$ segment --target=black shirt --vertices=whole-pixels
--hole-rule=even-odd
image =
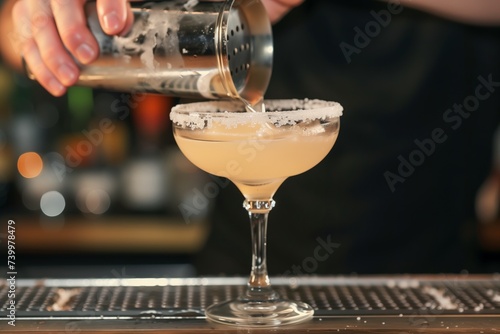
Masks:
[[[389,9],[387,3],[375,1],[351,1],[311,0],[293,11],[274,27],[275,56],[272,80],[266,96],[270,98],[315,98],[339,101],[345,108],[337,144],[324,161],[310,171],[286,180],[275,196],[277,204],[269,216],[268,265],[271,274],[432,273],[482,270],[476,256],[474,221],[474,203],[476,191],[491,169],[492,135],[499,123],[500,103],[500,40],[497,28],[474,27],[450,21],[408,8]],[[247,274],[250,269],[250,233],[247,215],[241,205],[243,197],[232,184],[220,191],[212,218],[213,228],[205,249],[200,252],[196,261],[200,274]]]

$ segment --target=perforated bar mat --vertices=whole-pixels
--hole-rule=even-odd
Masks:
[[[53,320],[62,319],[84,319],[181,318],[204,318],[204,309],[214,303],[234,298],[241,294],[245,288],[246,280],[242,278],[200,278],[198,279],[124,279],[68,280],[18,280],[15,286],[16,318],[23,318]],[[353,277],[317,278],[276,278],[272,280],[275,290],[284,298],[306,301],[315,309],[315,317],[328,316],[374,316],[379,315],[406,316],[425,311],[443,315],[500,315],[500,277],[484,277],[466,278],[459,277],[422,278],[357,278]],[[9,292],[13,288],[5,281],[0,284],[0,313],[2,317],[8,316]]]

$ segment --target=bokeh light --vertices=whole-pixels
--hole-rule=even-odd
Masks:
[[[18,170],[21,175],[26,178],[34,178],[38,176],[41,172],[43,168],[43,161],[39,154],[32,152],[26,152],[19,157],[17,164]]]
[[[101,189],[83,189],[78,193],[77,198],[77,206],[81,212],[86,213],[91,213],[97,215],[101,215],[105,213],[109,210],[111,204],[111,200],[109,194],[105,191]]]
[[[41,196],[40,207],[42,211],[46,216],[51,217],[55,217],[60,215],[64,211],[66,204],[65,200],[62,194],[56,191],[50,191]]]

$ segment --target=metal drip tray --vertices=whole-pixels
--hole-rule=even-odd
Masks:
[[[286,328],[286,332],[321,331],[333,329],[370,330],[382,331],[396,329],[403,333],[422,330],[462,329],[484,329],[483,333],[500,332],[500,277],[441,276],[437,277],[366,277],[276,278],[272,280],[275,290],[284,298],[306,301],[315,309],[314,319],[308,323]],[[0,331],[9,328],[9,331],[56,331],[68,332],[68,327],[75,326],[81,331],[104,332],[145,329],[162,331],[166,328],[190,328],[190,332],[213,330],[221,327],[205,320],[204,309],[214,303],[234,298],[243,293],[246,283],[245,278],[194,278],[190,279],[144,279],[18,280],[15,287],[16,315],[16,327],[6,326],[5,322],[0,323]],[[5,320],[9,313],[9,287],[4,281],[0,286],[0,316]]]

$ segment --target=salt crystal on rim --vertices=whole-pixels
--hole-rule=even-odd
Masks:
[[[267,112],[245,112],[244,104],[238,101],[211,101],[176,105],[170,113],[170,119],[175,123],[181,126],[196,129],[210,128],[214,117],[211,115],[217,115],[217,124],[230,128],[243,124],[252,124],[271,123],[278,127],[289,125],[294,125],[300,122],[310,120],[323,120],[327,118],[341,117],[343,109],[339,103],[319,100],[307,100],[292,99],[288,100],[265,100]]]

